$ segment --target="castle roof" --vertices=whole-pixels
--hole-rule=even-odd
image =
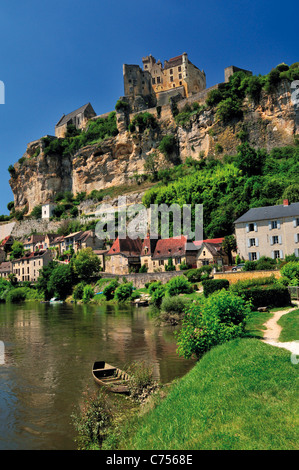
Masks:
[[[76,116],[79,114],[83,113],[89,107],[91,107],[92,111],[94,111],[90,103],[90,102],[86,104],[77,109],[70,113],[66,115],[63,114],[63,115],[59,121],[56,125],[56,127],[66,124]]]

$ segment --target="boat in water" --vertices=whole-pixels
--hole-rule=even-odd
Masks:
[[[120,369],[109,364],[103,361],[96,361],[93,365],[92,370],[92,374],[95,381],[98,385],[106,387],[106,389],[114,393],[118,393],[129,394],[129,390],[128,383],[129,378],[128,374]]]

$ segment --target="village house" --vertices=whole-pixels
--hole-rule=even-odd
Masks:
[[[56,254],[58,256],[60,256],[62,253],[62,243],[64,239],[64,236],[57,236],[57,237],[53,239],[50,243],[50,244],[49,248],[54,250]]]
[[[229,264],[229,259],[227,254],[223,251],[222,244],[223,238],[219,239],[215,239],[205,240],[200,242],[199,249],[197,253],[197,268],[199,268],[206,265],[210,265],[217,264],[221,266]],[[197,242],[194,243],[197,245]]]
[[[299,257],[299,202],[290,204],[288,200],[284,200],[282,205],[271,206],[267,207],[252,208],[234,222],[238,254],[245,260],[257,260],[262,256],[266,256],[275,259],[283,259],[287,255],[294,254]]]
[[[18,282],[22,282],[27,281],[32,282],[36,282],[39,276],[39,272],[42,268],[46,266],[52,261],[53,257],[51,250],[40,250],[42,251],[29,252],[22,257],[18,259],[12,260],[12,271],[15,275]]]
[[[7,236],[1,241],[0,245],[0,249],[2,249],[7,253],[11,250],[14,240],[12,236]]]
[[[104,241],[98,238],[93,230],[88,230],[90,231],[84,231],[76,240],[74,250],[76,252],[82,250],[80,249],[92,248],[93,251],[98,250],[103,248]]]
[[[0,249],[0,263],[4,262],[6,259],[7,254],[4,249]]]
[[[0,265],[0,277],[3,278],[8,278],[9,274],[12,272],[12,264],[9,260],[8,262],[2,262]]]
[[[149,234],[147,234],[146,238],[143,240],[141,252],[140,257],[141,262],[141,266],[145,266],[146,267],[148,272],[153,272],[153,264],[152,257],[154,254],[155,250],[158,240],[158,238],[151,238]]]
[[[81,129],[85,127],[89,119],[90,119],[96,116],[96,114],[93,108],[89,102],[81,107],[74,111],[66,115],[63,115],[55,127],[55,136],[59,138],[64,138],[67,132],[68,126],[73,125],[78,129]]]
[[[49,233],[50,234],[41,235],[37,235],[35,234],[28,237],[24,240],[24,247],[25,251],[30,250],[28,251],[32,252],[39,250],[42,250],[49,249],[53,240],[58,236],[57,234]]]
[[[131,272],[137,272],[141,266],[140,257],[142,247],[142,243],[140,239],[133,240],[127,236],[125,239],[117,238],[108,252],[105,257],[105,271],[108,273],[123,275],[128,274]]]
[[[101,271],[105,271],[106,269],[106,265],[105,260],[109,250],[107,249],[103,249],[101,250],[93,250],[94,254],[96,254],[100,260],[100,269]]]
[[[170,259],[172,260],[172,263],[176,270],[180,270],[180,265],[182,264],[186,265],[191,268],[196,267],[196,257],[198,249],[192,242],[188,241],[188,237],[182,236],[180,238],[158,239],[152,258],[152,263],[149,263],[149,267],[148,272],[162,272],[166,271],[166,267]]]

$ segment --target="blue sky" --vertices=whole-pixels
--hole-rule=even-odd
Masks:
[[[193,63],[206,72],[208,87],[223,81],[225,66],[233,65],[252,70],[254,74],[266,74],[279,63],[284,62],[290,64],[299,60],[298,47],[298,3],[290,0],[285,5],[275,0],[252,1],[212,0],[205,2],[198,0],[154,0],[148,1],[138,0],[50,0],[12,0],[8,2],[1,0],[0,5],[0,78],[5,84],[5,104],[0,106],[0,214],[8,214],[6,204],[14,198],[9,185],[8,165],[15,163],[25,152],[27,143],[47,134],[54,135],[54,128],[63,113],[68,113],[90,101],[98,115],[113,110],[117,100],[123,93],[122,63],[142,65],[141,57],[150,54],[162,61],[186,52]]]

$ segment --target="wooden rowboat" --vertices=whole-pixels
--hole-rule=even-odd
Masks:
[[[93,364],[92,373],[93,377],[95,381],[98,385],[104,386],[110,391],[114,393],[121,393],[125,394],[129,393],[129,388],[127,384],[129,377],[127,373],[103,361],[98,361]]]

